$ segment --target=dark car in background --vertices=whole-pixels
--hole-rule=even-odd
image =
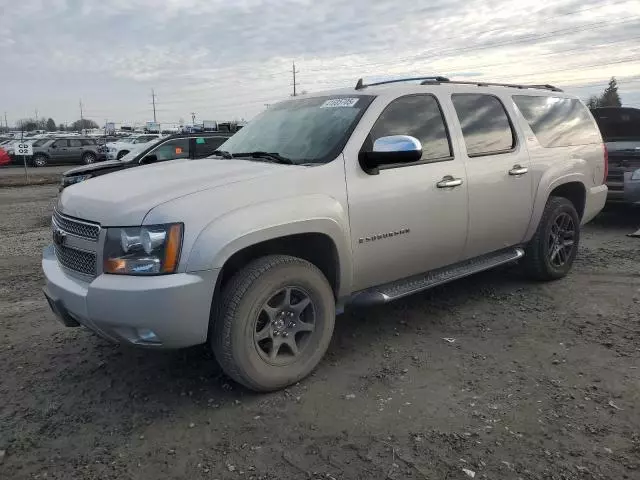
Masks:
[[[79,182],[109,173],[120,170],[158,162],[180,159],[198,159],[210,156],[225,142],[234,134],[230,132],[212,132],[196,134],[177,134],[160,138],[153,142],[142,144],[140,149],[131,151],[119,160],[106,161],[96,164],[75,168],[64,173],[61,180],[60,190]]]
[[[607,202],[620,202],[632,204],[640,204],[640,109],[627,107],[602,107],[592,109],[592,113],[599,127],[608,152],[609,168],[607,179],[608,193]]]
[[[79,163],[88,164],[92,164],[98,161],[102,161],[106,158],[105,154],[99,150],[99,146],[96,138],[74,137],[67,137],[63,138],[39,139],[33,143],[33,155],[31,159],[32,166],[41,167],[51,164]]]

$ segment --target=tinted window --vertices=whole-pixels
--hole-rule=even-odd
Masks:
[[[551,147],[578,145],[602,142],[597,129],[594,125],[587,108],[575,99],[553,97],[527,96],[513,96],[515,103],[530,126],[542,146]]]
[[[76,139],[70,139],[69,142],[69,146],[72,147],[80,147],[82,146],[82,142],[80,140]]]
[[[432,95],[413,95],[399,98],[388,105],[376,122],[371,131],[369,141],[373,142],[379,138],[392,135],[410,135],[420,140],[423,150],[422,160],[435,160],[450,157],[451,151],[446,128],[442,114],[437,101]]]
[[[62,140],[57,140],[54,145],[58,148],[63,147],[67,147],[68,145],[68,140],[64,139]]]
[[[515,140],[508,117],[503,105],[498,98],[490,95],[476,94],[456,94],[451,97],[461,125],[468,156],[475,156],[504,152],[512,149],[515,145]]]
[[[203,158],[213,154],[214,151],[228,139],[228,137],[196,137],[195,140],[195,158]]]
[[[42,146],[48,142],[50,140],[48,139],[41,139],[34,141],[32,145],[34,146],[32,147],[38,147]]]
[[[80,140],[82,145],[85,146],[89,146],[96,145],[96,140],[92,139],[84,139]]]
[[[189,157],[189,138],[183,138],[167,141],[148,154],[155,155],[158,161],[164,161]]]

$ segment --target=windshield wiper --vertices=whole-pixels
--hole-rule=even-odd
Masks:
[[[272,153],[261,151],[253,151],[255,152],[236,153],[232,154],[232,158],[242,157],[246,157],[266,159],[275,163],[286,164],[291,165],[295,165],[294,161],[277,153]]]
[[[212,154],[212,155],[216,155],[221,157],[225,159],[232,159],[233,157],[229,152],[221,150],[215,150]]]

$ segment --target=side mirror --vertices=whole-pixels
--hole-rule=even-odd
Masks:
[[[379,173],[379,167],[385,165],[403,163],[410,163],[419,161],[422,156],[422,146],[420,141],[414,137],[406,135],[394,135],[379,138],[374,142],[372,151],[364,151],[359,153],[359,161],[364,171],[370,174],[374,175]]]
[[[158,160],[157,156],[154,154],[150,154],[148,155],[147,155],[142,159],[140,163],[145,165],[157,162]]]
[[[53,149],[57,148],[56,144],[53,144],[49,147]]]

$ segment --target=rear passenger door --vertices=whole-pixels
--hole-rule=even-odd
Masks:
[[[532,176],[529,171],[530,161],[524,142],[519,141],[522,135],[514,119],[512,102],[506,105],[499,97],[489,94],[462,93],[453,94],[451,98],[459,123],[456,127],[461,135],[456,136],[461,140],[468,181],[469,209],[469,229],[464,258],[470,258],[521,243],[526,233],[533,207]]]
[[[75,162],[79,161],[81,159],[83,151],[83,145],[81,139],[69,139],[69,146],[68,153],[67,157],[61,160],[67,160]]]

